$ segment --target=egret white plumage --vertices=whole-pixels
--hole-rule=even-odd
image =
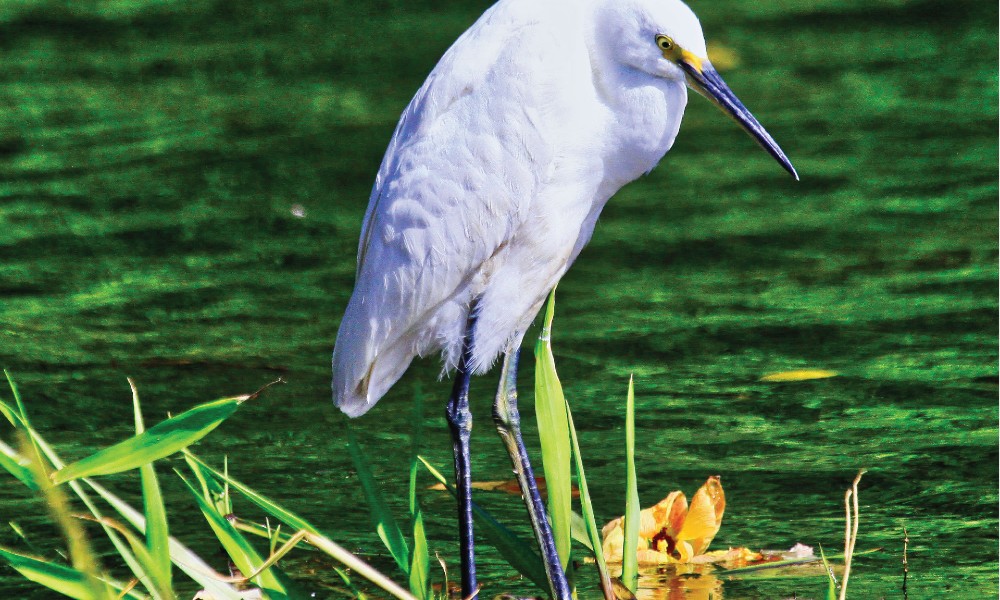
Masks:
[[[518,353],[523,336],[547,296],[589,240],[603,205],[625,184],[652,170],[673,144],[691,87],[715,103],[733,118],[792,175],[798,177],[784,152],[725,84],[710,63],[698,18],[679,0],[500,0],[461,36],[437,64],[401,116],[375,180],[361,234],[355,288],[340,326],[333,355],[333,393],[336,404],[351,417],[366,413],[402,375],[414,357],[440,352],[447,370],[457,372],[447,412],[454,442],[461,525],[463,596],[476,591],[468,445],[472,422],[467,403],[469,375],[486,372],[502,354],[503,366],[493,417],[515,465],[555,598],[570,598],[520,434],[515,388]]]

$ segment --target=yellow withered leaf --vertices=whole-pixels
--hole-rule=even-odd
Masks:
[[[639,536],[650,540],[665,528],[666,534],[675,537],[683,525],[685,517],[688,512],[688,505],[684,494],[679,491],[673,491],[666,498],[650,508],[640,511],[640,517]]]
[[[725,507],[725,497],[719,477],[710,477],[694,496],[689,507],[683,492],[674,491],[654,506],[640,511],[640,524],[637,556],[639,564],[652,565],[691,561],[706,550],[720,527]],[[602,530],[605,559],[609,562],[622,562],[624,542],[623,516],[606,524]]]
[[[695,556],[705,551],[720,528],[725,506],[725,499],[720,480],[716,475],[708,479],[693,497],[682,528],[676,537],[678,551],[683,562],[688,562]]]
[[[828,378],[834,377],[839,375],[838,371],[819,369],[800,369],[769,374],[760,378],[760,381],[771,382],[789,382]]]
[[[718,71],[723,72],[736,67],[740,65],[740,57],[735,49],[713,40],[708,43],[707,47],[709,60]]]
[[[733,568],[737,566],[744,566],[749,563],[762,561],[766,558],[763,553],[753,551],[745,547],[738,547],[725,550],[716,550],[703,553],[693,558],[690,562],[696,564],[715,564],[722,563],[726,565],[726,568]]]

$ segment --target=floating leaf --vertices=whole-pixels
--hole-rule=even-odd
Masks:
[[[834,377],[839,375],[838,371],[818,369],[803,369],[799,370],[793,370],[769,374],[760,378],[760,381],[769,382],[790,382],[829,378]]]
[[[741,60],[739,55],[735,49],[729,46],[725,45],[713,40],[708,42],[707,53],[708,51],[708,57],[712,64],[719,72],[723,72],[739,66]]]
[[[722,575],[731,576],[751,575],[756,572],[804,565],[821,561],[821,556],[789,557],[787,552],[773,552],[764,550],[762,554],[761,563],[744,566],[737,566],[718,572]],[[881,551],[881,547],[859,552],[855,552],[854,556],[866,555]],[[829,557],[827,559],[843,559],[843,554]],[[822,575],[827,575],[828,571],[824,569]]]
[[[677,549],[683,562],[688,562],[695,556],[703,553],[708,547],[720,528],[725,508],[725,498],[721,483],[717,476],[713,476],[698,490],[692,499],[681,529],[677,536]]]
[[[704,554],[720,527],[725,507],[725,496],[719,478],[713,476],[696,492],[689,507],[684,494],[675,490],[654,506],[643,510],[639,513],[638,542],[635,552],[637,564],[660,564],[682,562],[698,562],[697,557]],[[624,563],[627,551],[625,544],[625,517],[620,517],[604,525],[602,544],[607,561]]]

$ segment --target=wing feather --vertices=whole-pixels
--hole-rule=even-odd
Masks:
[[[349,414],[363,414],[402,374],[415,355],[448,348],[461,336],[465,318],[462,311],[487,273],[483,270],[521,226],[553,160],[552,135],[540,125],[552,121],[539,115],[548,109],[547,60],[559,55],[554,37],[525,8],[530,2],[501,2],[485,13],[444,56],[403,113],[376,178],[359,241],[357,283],[339,332],[334,355],[334,395],[339,406]]]

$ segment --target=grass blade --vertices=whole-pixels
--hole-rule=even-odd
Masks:
[[[414,596],[377,571],[354,555],[331,540],[321,535],[306,532],[305,539],[315,547],[338,560],[358,574],[375,584],[399,600],[417,600]]]
[[[26,486],[33,491],[39,489],[28,467],[21,462],[21,458],[13,448],[0,441],[0,466]]]
[[[634,389],[633,378],[630,377],[627,396],[626,413],[626,504],[625,508],[623,562],[621,579],[625,586],[633,593],[637,593],[638,581],[637,553],[640,513],[635,464],[635,442]]]
[[[213,505],[185,478],[178,472],[182,480],[188,488],[219,541],[238,569],[243,573],[248,575],[256,572],[265,561],[246,539],[223,515],[219,514]],[[254,577],[254,582],[266,591],[269,597],[276,598],[284,598],[289,596],[284,582],[279,581],[276,569],[272,568],[264,571]]]
[[[430,568],[429,551],[423,517],[417,493],[419,466],[418,458],[423,435],[423,400],[421,392],[418,388],[414,396],[414,411],[413,420],[414,424],[411,436],[411,449],[409,483],[409,508],[413,537],[413,547],[409,575],[409,585],[411,593],[423,600],[430,597]]]
[[[148,549],[145,540],[129,529],[125,525],[107,517],[99,519],[84,517],[112,528],[120,534],[129,544],[137,561],[141,564],[145,573],[150,574],[155,572],[158,567],[156,563],[159,559]],[[175,598],[171,587],[161,588],[156,586],[162,582],[147,582],[146,587],[152,591],[154,598]]]
[[[129,547],[117,532],[101,521],[101,527],[114,546],[119,555],[132,572],[135,578],[140,581],[146,582],[150,579],[146,573],[144,567],[131,551]],[[34,447],[46,457],[53,467],[58,468],[64,464],[56,453],[39,434],[30,428],[23,429],[31,437]],[[69,487],[81,500],[96,520],[100,520],[103,514],[78,481],[69,482]],[[54,489],[48,478],[39,480],[38,488],[46,484]],[[129,592],[129,596],[136,596],[135,592]],[[19,458],[20,463],[27,459]]]
[[[89,578],[85,573],[67,566],[26,556],[0,547],[0,556],[13,568],[26,578],[66,596],[80,600],[93,600],[95,596]]]
[[[412,560],[409,575],[409,587],[412,594],[422,600],[430,597],[430,568],[429,554],[422,512],[418,509],[413,520],[413,547]]]
[[[5,403],[0,406],[0,410],[9,421],[13,427],[17,428],[26,427],[27,423],[23,420],[24,408],[22,400],[17,387],[10,373],[4,368],[4,373],[18,409],[16,410]]]
[[[551,345],[551,327],[554,314],[555,290],[549,294],[543,326],[535,347],[536,368],[535,373],[535,407],[547,493],[547,507],[557,551],[564,571],[570,566],[572,535],[572,499],[571,454],[566,405],[562,387],[556,371]]]
[[[314,526],[297,515],[288,511],[273,501],[258,493],[245,484],[222,473],[211,467],[193,453],[186,451],[184,456],[189,459],[189,464],[196,464],[202,472],[201,476],[208,481],[213,481],[214,486],[219,484],[213,480],[217,479],[226,483],[256,505],[290,527],[297,530],[306,530],[316,534],[321,533]],[[212,477],[204,477],[210,474]]]
[[[419,469],[419,463],[418,458],[423,436],[423,423],[424,419],[423,410],[423,400],[419,385],[414,394],[414,407],[413,424],[411,436],[411,457],[409,479],[409,508],[411,519],[415,521],[419,508],[417,496],[417,477]]]
[[[54,474],[53,481],[57,484],[80,478],[111,474],[133,469],[173,454],[198,441],[213,430],[236,411],[241,404],[256,395],[243,395],[214,401],[197,406],[158,424],[138,435],[101,450],[61,469]]]
[[[29,442],[30,428],[18,432],[23,454],[32,451],[36,454],[36,460],[28,464],[50,515],[61,531],[66,540],[68,553],[72,568],[84,576],[84,583],[89,587],[89,598],[101,599],[114,597],[112,590],[102,578],[98,557],[93,550],[85,531],[78,520],[72,517],[69,501],[64,489],[56,486],[50,481],[50,463],[41,459],[41,450],[37,441],[33,439]],[[21,407],[21,417],[26,417],[22,406]]]
[[[318,549],[326,553],[395,597],[402,600],[415,600],[414,596],[353,554],[323,535],[312,525],[304,519],[284,508],[235,479],[223,474],[204,463],[201,459],[189,452],[185,452],[185,456],[190,459],[190,463],[197,464],[203,471],[202,476],[208,480],[218,478],[240,493],[250,501],[282,522],[296,529],[306,532],[304,539]],[[213,477],[204,477],[209,474]]]
[[[409,550],[405,539],[387,504],[376,483],[370,466],[357,442],[352,430],[348,427],[349,450],[370,510],[372,521],[381,540],[392,556],[403,573],[409,576],[410,566]]]
[[[571,438],[580,495],[580,500],[582,515],[585,522],[587,537],[596,562],[603,594],[606,600],[615,600],[614,590],[603,552],[601,533],[597,526],[585,473],[577,435],[570,408],[566,403],[566,412],[568,423],[568,430]]]
[[[827,572],[828,584],[824,600],[837,600],[837,583],[832,568],[828,563],[822,548],[820,545],[820,553],[823,564]]]
[[[248,533],[261,538],[267,539],[273,545],[286,543],[294,536],[281,530],[280,524],[277,528],[272,528],[267,524],[263,524],[243,519],[232,515],[228,515],[228,520],[233,523],[236,528],[243,533]],[[303,542],[298,546],[301,548],[308,548],[307,543]]]
[[[227,582],[196,554],[185,546],[175,538],[171,537],[169,541],[172,562],[189,577],[200,585],[213,598],[232,600],[243,600],[244,596]],[[81,480],[88,485],[125,519],[138,529],[143,529],[145,525],[144,517],[140,512],[94,481],[89,479]],[[70,486],[77,486],[79,482],[70,482]]]
[[[170,538],[169,542],[172,561],[186,574],[215,598],[230,600],[242,600],[243,596],[230,585],[220,580],[216,573],[197,555],[174,538]],[[91,496],[86,491],[82,484],[86,484],[134,527],[141,530],[145,529],[145,519],[141,513],[91,479],[84,479],[79,481],[69,481],[68,486],[84,504],[95,519],[102,519],[103,514]],[[126,543],[112,528],[101,521],[101,527],[135,577],[141,581],[147,581],[148,577]],[[24,429],[31,438],[33,443],[55,468],[61,468],[65,464],[54,450],[41,435],[25,425],[21,424],[17,427]],[[128,596],[137,597],[135,591],[130,591]],[[10,407],[0,406],[1,410]],[[25,462],[22,457],[18,462]]]
[[[169,550],[169,533],[165,508],[159,484],[152,461],[139,467],[146,527],[145,528],[146,543],[145,548],[148,552],[148,561],[145,566],[151,580],[150,587],[156,597],[163,598],[172,598],[172,567]],[[128,382],[132,391],[135,425],[137,437],[145,431],[138,392],[133,380],[128,377]],[[133,550],[138,557],[140,553]]]
[[[474,519],[478,527],[477,531],[484,535],[489,543],[502,555],[504,559],[522,575],[532,581],[542,590],[548,592],[550,586],[540,556],[525,541],[499,522],[487,511],[473,501],[472,506]],[[452,495],[456,496],[456,490],[438,470],[427,462],[424,458],[420,457],[420,461],[432,476],[439,482],[445,486]]]
[[[26,409],[16,384],[10,373],[4,368],[4,374],[7,380],[15,401],[16,409],[9,406],[0,400],[0,410],[16,430],[26,431],[34,452],[34,459],[36,464],[41,465],[45,464],[41,450],[38,446],[32,433],[33,429],[29,421]]]

